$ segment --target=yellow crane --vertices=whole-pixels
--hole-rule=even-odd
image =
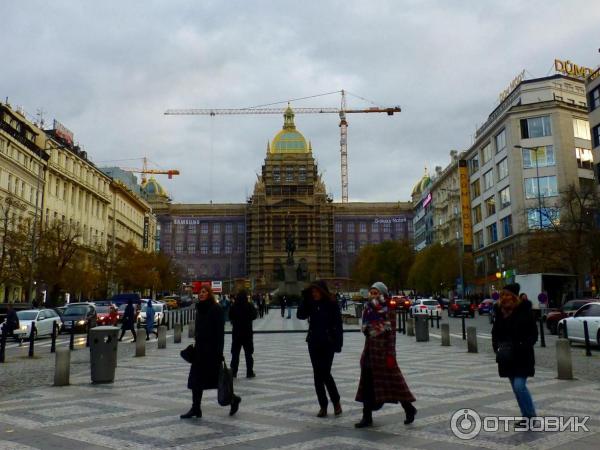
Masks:
[[[148,158],[144,157],[141,158],[143,162],[143,168],[137,168],[118,166],[121,169],[128,172],[136,173],[140,173],[142,177],[142,185],[147,181],[146,174],[158,174],[167,175],[170,180],[176,175],[180,175],[180,171],[177,169],[152,169],[148,167]],[[115,160],[115,162],[122,161],[131,161],[131,158],[126,160]],[[105,163],[110,161],[102,161]]]

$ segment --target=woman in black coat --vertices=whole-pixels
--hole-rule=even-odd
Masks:
[[[188,379],[188,389],[192,389],[193,403],[191,409],[179,417],[186,419],[193,417],[202,417],[201,404],[203,391],[207,389],[217,389],[219,373],[223,360],[224,338],[224,314],[222,309],[216,301],[210,287],[202,287],[199,294],[199,299],[196,306],[194,358],[192,362]],[[241,400],[239,396],[234,395],[231,404],[230,415],[234,415],[237,411]]]
[[[338,304],[330,293],[325,281],[314,281],[303,293],[303,299],[297,311],[297,318],[302,320],[309,319],[309,331],[306,339],[310,357],[313,368],[315,388],[320,407],[317,417],[323,417],[327,416],[328,399],[326,393],[326,388],[334,408],[334,414],[337,416],[341,414],[340,396],[331,373],[332,364],[335,353],[341,352],[343,341],[343,332],[341,314]]]
[[[506,285],[502,290],[499,302],[495,306],[495,319],[492,331],[492,343],[498,365],[499,376],[509,378],[514,393],[523,417],[527,418],[536,417],[536,412],[531,395],[526,385],[527,378],[535,375],[535,364],[534,347],[538,337],[537,325],[533,315],[531,302],[518,296],[520,288],[518,283]]]

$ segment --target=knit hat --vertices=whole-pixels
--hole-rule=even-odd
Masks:
[[[388,297],[389,295],[388,289],[386,285],[382,282],[375,282],[371,287],[371,289],[377,289],[384,297]]]
[[[309,289],[313,288],[319,290],[324,297],[327,298],[331,298],[331,294],[328,288],[327,283],[323,280],[316,280],[310,284]]]
[[[513,284],[508,284],[503,287],[502,289],[510,292],[516,296],[518,296],[520,291],[520,285],[517,283],[511,283]]]

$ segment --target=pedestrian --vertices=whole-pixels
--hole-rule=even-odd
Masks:
[[[291,319],[292,317],[292,301],[288,300],[286,300],[287,314],[287,319]]]
[[[309,321],[309,328],[306,340],[313,370],[315,388],[320,408],[317,417],[321,418],[327,416],[328,400],[326,390],[333,405],[335,416],[339,416],[342,412],[339,393],[331,371],[334,355],[341,352],[343,343],[343,332],[341,312],[335,297],[331,295],[325,282],[318,279],[302,292],[303,299],[297,310],[297,319]]]
[[[280,301],[281,313],[281,317],[283,318],[285,315],[285,311],[287,304],[287,298],[284,294],[283,298],[282,296]]]
[[[384,403],[400,403],[405,411],[406,418],[404,423],[408,425],[414,421],[417,410],[412,404],[415,400],[401,372],[396,360],[396,323],[395,310],[389,307],[389,295],[387,287],[381,282],[375,282],[369,290],[369,299],[364,308],[362,315],[362,330],[365,337],[365,343],[360,362],[361,372],[359,385],[355,400],[363,403],[363,415],[361,421],[355,424],[356,429],[372,426],[372,412],[380,409]]]
[[[533,377],[535,373],[535,362],[534,347],[538,337],[538,332],[532,309],[531,301],[519,297],[520,284],[516,283],[506,285],[501,291],[499,301],[494,305],[495,313],[495,318],[492,329],[492,343],[498,366],[499,377],[508,378],[520,409],[523,419],[520,424],[523,424],[526,420],[536,416],[535,406],[526,384],[528,377]]]
[[[225,323],[223,309],[216,301],[210,287],[204,285],[199,292],[199,300],[196,304],[196,317],[195,334],[194,355],[189,373],[187,386],[192,392],[193,403],[191,409],[186,413],[179,417],[186,420],[193,417],[202,417],[201,402],[204,390],[217,389],[219,373],[223,359]],[[241,400],[240,396],[234,395],[231,402],[229,415],[232,416],[238,411]]]
[[[125,308],[122,321],[121,334],[118,341],[121,341],[126,331],[130,330],[132,333],[134,338],[133,341],[134,343],[136,341],[137,337],[135,329],[136,315],[134,308],[132,299],[129,299]]]
[[[2,332],[4,334],[7,336],[14,336],[14,331],[20,328],[19,318],[16,312],[13,307],[12,303],[7,303],[7,310]]]
[[[150,340],[150,333],[154,333],[158,339],[158,333],[154,329],[154,325],[155,311],[153,305],[152,300],[149,300],[146,309],[146,340]]]
[[[257,312],[253,302],[248,301],[248,296],[245,290],[241,290],[236,296],[233,304],[230,310],[230,320],[232,324],[232,339],[231,352],[232,356],[230,365],[233,377],[237,377],[239,362],[240,352],[243,346],[246,363],[246,378],[254,378],[255,374],[253,370],[253,355],[254,351],[253,342],[253,327],[252,323],[257,317]]]

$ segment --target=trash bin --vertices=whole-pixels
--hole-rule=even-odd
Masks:
[[[415,322],[415,334],[417,342],[424,342],[429,341],[429,331],[428,320],[429,316],[426,314],[414,314]]]
[[[355,306],[355,316],[360,319],[362,316],[362,314],[364,306],[363,304],[356,303]]]
[[[91,374],[92,383],[110,383],[114,382],[117,359],[117,352],[119,328],[111,326],[99,326],[90,329],[90,352]]]

